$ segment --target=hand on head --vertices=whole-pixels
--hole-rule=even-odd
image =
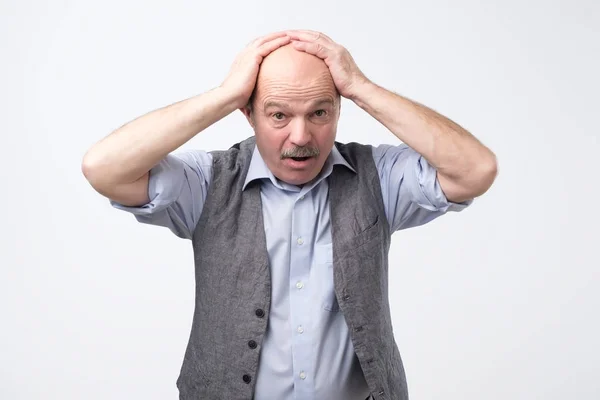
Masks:
[[[293,30],[285,32],[291,39],[291,45],[297,50],[311,54],[323,60],[329,69],[332,77],[337,89],[341,95],[352,100],[359,86],[369,81],[368,80],[357,65],[347,49],[335,42],[325,34],[318,32],[307,30]]]
[[[260,66],[265,57],[275,50],[282,46],[290,43],[291,39],[285,32],[275,32],[256,39],[246,46],[237,56],[228,74],[221,87],[232,92],[238,100],[239,108],[246,105],[254,89]]]

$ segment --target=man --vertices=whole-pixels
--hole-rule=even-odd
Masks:
[[[463,128],[428,108],[379,87],[365,77],[346,49],[319,32],[289,31],[270,34],[254,41],[239,55],[224,82],[214,90],[148,114],[130,122],[92,147],[84,158],[83,172],[93,187],[119,208],[133,213],[139,221],[167,227],[180,237],[192,239],[196,269],[196,307],[191,335],[177,384],[181,399],[347,399],[408,399],[404,370],[393,335],[388,301],[387,256],[392,232],[421,225],[449,211],[461,210],[489,189],[496,176],[496,156]],[[335,143],[341,96],[350,99],[385,126],[405,144],[373,146]],[[225,151],[192,151],[170,154],[177,148],[238,108],[246,115],[255,135]]]

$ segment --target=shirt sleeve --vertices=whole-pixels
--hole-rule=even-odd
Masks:
[[[470,200],[460,203],[455,203],[448,200],[442,190],[437,177],[437,170],[419,154],[405,144],[396,146],[390,145],[380,145],[373,148],[373,157],[379,174],[384,205],[391,232],[423,225],[450,211],[460,212],[474,201]]]
[[[138,207],[129,207],[110,200],[111,205],[117,209],[129,212],[134,215],[139,222],[168,228],[180,238],[191,239],[203,208],[212,174],[212,155],[207,152],[196,150],[170,154],[150,170],[148,189],[149,203]]]

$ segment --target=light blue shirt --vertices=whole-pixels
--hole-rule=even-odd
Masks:
[[[309,400],[332,399],[363,400],[370,394],[354,351],[344,317],[340,310],[334,293],[330,212],[327,179],[336,163],[352,169],[334,146],[321,172],[311,183],[299,187],[279,181],[269,170],[257,149],[254,151],[244,187],[253,180],[260,180],[264,225],[272,282],[272,301],[267,330],[263,341],[256,379],[255,400]],[[149,203],[140,207],[126,207],[112,201],[114,207],[131,212],[139,222],[167,227],[179,237],[190,239],[200,216],[212,176],[212,157],[208,152],[195,150],[171,154],[152,169],[149,182]],[[472,201],[458,204],[448,201],[440,188],[435,169],[422,157],[406,145],[381,145],[373,148],[373,156],[379,174],[385,209],[391,232],[424,224],[449,211],[460,211]]]

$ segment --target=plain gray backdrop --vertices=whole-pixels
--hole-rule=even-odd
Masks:
[[[1,1],[0,5],[1,79],[0,92],[1,204],[0,280],[0,398],[8,400],[51,399],[176,399],[176,382],[189,334],[194,302],[194,277],[191,245],[165,229],[138,224],[131,215],[115,210],[87,184],[81,172],[81,158],[91,145],[121,125],[145,113],[211,89],[223,81],[236,54],[255,37],[279,29],[300,28],[320,30],[348,48],[362,70],[377,84],[430,106],[467,128],[497,154],[501,171],[493,188],[463,213],[447,215],[426,226],[394,234],[390,258],[391,303],[395,335],[405,364],[411,399],[503,400],[508,399],[600,399],[600,305],[598,113],[600,58],[600,4],[595,1],[441,1],[185,1]],[[344,101],[337,140],[375,144],[398,143],[396,137],[352,103]],[[191,140],[182,148],[223,149],[253,133],[238,111]]]

